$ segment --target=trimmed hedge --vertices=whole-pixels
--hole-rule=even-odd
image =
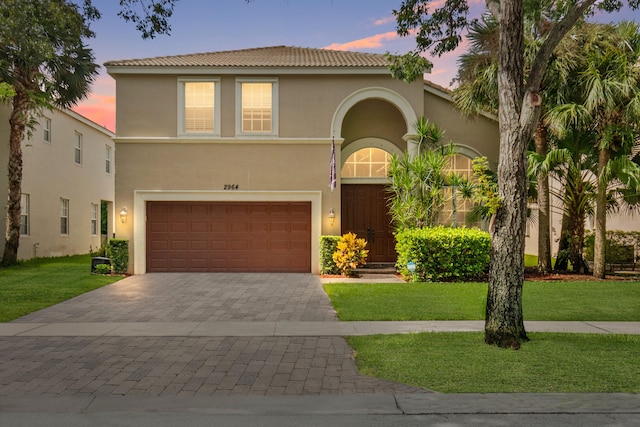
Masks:
[[[336,275],[341,273],[335,262],[333,256],[337,249],[337,245],[341,238],[341,236],[325,235],[320,237],[320,270],[321,274],[325,274]]]
[[[413,277],[407,268],[407,264],[411,261],[417,264],[413,279],[417,281],[465,281],[481,279],[488,271],[490,262],[491,246],[489,233],[476,229],[442,227],[442,226],[430,228],[408,229],[400,231],[396,234],[396,249],[398,253],[397,267],[400,273],[406,277]]]
[[[623,263],[633,263],[640,258],[640,232],[634,231],[607,230],[606,234],[605,253],[605,262],[610,264]],[[585,246],[584,255],[587,260],[593,261],[594,257],[594,249],[595,237],[592,231],[587,230],[585,234]]]
[[[120,239],[112,239],[109,243],[110,248],[111,260],[114,272],[118,274],[122,274],[128,271],[129,254],[128,245],[128,240]]]

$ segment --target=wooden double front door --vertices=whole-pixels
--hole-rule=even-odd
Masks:
[[[342,233],[354,232],[359,237],[367,239],[369,253],[367,263],[395,263],[397,256],[395,249],[395,239],[393,235],[387,200],[388,194],[383,184],[342,184],[341,189],[341,203]]]

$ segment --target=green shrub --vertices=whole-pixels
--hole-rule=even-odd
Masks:
[[[112,268],[110,264],[99,264],[95,266],[95,273],[98,274],[110,274]]]
[[[341,236],[326,235],[320,237],[320,270],[321,274],[328,274],[332,275],[339,274],[340,272],[333,259],[333,254],[336,250],[338,242],[341,238]]]
[[[476,280],[483,277],[488,271],[490,261],[491,243],[489,234],[477,229],[440,227],[413,229],[405,229],[396,234],[396,249],[398,253],[397,267],[401,274],[409,278],[411,274],[406,267],[409,261],[416,263],[416,270],[412,278],[418,281],[461,281]]]
[[[366,240],[362,238],[357,238],[356,234],[349,232],[351,233],[344,234],[337,244],[336,250],[333,255],[333,259],[336,265],[339,269],[342,275],[346,276],[350,276],[353,274],[353,270],[359,266],[366,264],[366,258],[369,252],[365,248],[367,244]]]
[[[635,258],[635,254],[640,254],[640,232],[634,231],[627,231],[610,230],[606,232],[605,255],[605,263],[628,262],[633,262]],[[585,244],[584,255],[587,260],[593,261],[594,257],[594,248],[595,238],[592,231],[585,232]]]
[[[111,262],[112,262],[114,272],[121,274],[126,273],[128,269],[129,256],[128,245],[128,240],[120,239],[112,239],[110,242]]]

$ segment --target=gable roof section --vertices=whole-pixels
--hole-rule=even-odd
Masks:
[[[346,72],[352,73],[356,70],[368,73],[389,73],[388,66],[388,61],[385,55],[379,54],[284,46],[267,47],[239,50],[203,53],[136,59],[109,61],[104,64],[110,74],[127,73],[147,73],[200,72],[214,69],[219,72],[224,69],[230,72],[246,72],[252,69],[256,69],[263,73],[267,70],[281,73],[286,71],[298,73],[309,71],[317,73]]]

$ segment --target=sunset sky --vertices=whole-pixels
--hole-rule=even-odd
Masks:
[[[171,20],[171,36],[160,36],[152,40],[143,40],[133,24],[124,22],[118,15],[119,2],[112,0],[93,0],[102,13],[102,19],[90,25],[97,36],[88,41],[98,64],[111,60],[138,58],[263,47],[280,45],[380,53],[405,53],[413,48],[415,40],[397,37],[392,10],[400,6],[402,0],[254,0],[248,4],[245,0],[178,0]],[[89,97],[73,110],[115,132],[115,82],[102,67]],[[448,88],[457,68],[456,61],[458,54],[454,52],[439,58],[428,57],[434,64],[433,71],[425,78]],[[638,20],[640,13],[601,16],[599,20],[607,22],[620,19]],[[478,15],[484,8],[485,0],[470,0],[473,14]],[[464,42],[459,51],[464,51]]]

